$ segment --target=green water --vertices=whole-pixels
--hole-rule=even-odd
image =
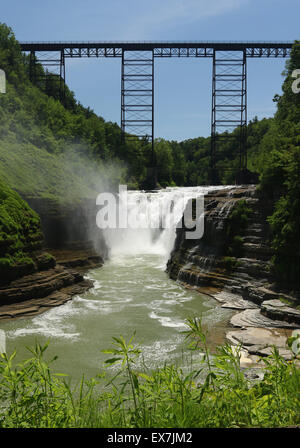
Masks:
[[[186,328],[184,322],[187,317],[203,315],[203,322],[211,334],[211,339],[222,339],[224,328],[232,311],[221,308],[215,300],[192,290],[187,290],[169,278],[165,271],[164,256],[157,254],[144,254],[146,255],[117,256],[108,261],[103,267],[91,270],[85,275],[95,281],[93,290],[80,296],[75,297],[64,305],[49,310],[41,315],[31,318],[2,322],[0,328],[6,332],[7,353],[17,348],[19,359],[29,356],[25,346],[32,346],[37,341],[50,343],[47,353],[49,358],[58,355],[54,371],[70,374],[73,379],[79,379],[84,372],[86,377],[94,376],[102,371],[105,355],[100,351],[111,346],[111,337],[122,335],[128,339],[136,330],[135,340],[140,344],[146,365],[152,367],[162,364],[167,361],[181,362],[185,336],[181,332]]]

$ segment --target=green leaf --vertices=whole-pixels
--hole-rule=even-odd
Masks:
[[[114,364],[122,359],[123,358],[111,358],[107,360],[104,362],[107,364]]]

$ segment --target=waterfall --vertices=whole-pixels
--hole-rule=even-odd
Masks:
[[[156,192],[134,191],[128,191],[119,193],[117,200],[118,208],[122,214],[126,213],[128,225],[124,228],[118,225],[114,228],[108,228],[103,231],[105,240],[110,252],[111,257],[122,255],[155,254],[160,254],[167,260],[173,247],[176,235],[176,226],[180,222],[187,203],[190,199],[195,198],[206,194],[210,191],[225,187],[200,187],[172,187],[160,190]]]

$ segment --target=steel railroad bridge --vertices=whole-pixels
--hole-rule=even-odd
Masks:
[[[121,127],[123,140],[132,139],[145,139],[152,143],[152,167],[155,167],[154,150],[154,62],[156,58],[187,57],[212,59],[212,90],[210,174],[212,183],[219,181],[216,166],[219,142],[225,138],[229,138],[229,133],[237,128],[239,144],[236,150],[239,157],[239,173],[247,171],[247,152],[246,141],[247,119],[247,58],[284,58],[289,57],[293,42],[161,42],[152,41],[150,42],[21,42],[22,51],[30,54],[30,77],[33,83],[37,81],[36,64],[44,65],[46,75],[56,70],[60,80],[60,98],[64,101],[65,83],[65,58],[89,58],[93,57],[120,58],[121,62]]]

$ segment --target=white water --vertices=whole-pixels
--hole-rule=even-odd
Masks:
[[[156,193],[128,192],[129,214],[136,213],[140,220],[147,224],[149,219],[157,214],[157,203],[163,205],[170,196],[174,201],[174,208],[165,211],[175,224],[173,228],[159,229],[148,228],[140,229],[117,229],[105,232],[106,240],[110,247],[111,257],[102,268],[92,269],[86,276],[94,281],[94,288],[86,294],[76,297],[64,305],[51,309],[36,317],[4,322],[0,326],[6,332],[8,353],[17,348],[20,358],[29,357],[25,346],[32,346],[37,339],[40,343],[50,342],[49,356],[58,355],[59,358],[55,365],[57,371],[68,373],[74,378],[80,378],[83,372],[87,376],[99,374],[104,358],[100,351],[111,346],[112,337],[122,335],[128,339],[136,329],[136,342],[140,343],[145,362],[150,366],[159,365],[167,361],[181,361],[184,338],[181,332],[185,329],[185,319],[190,316],[203,316],[203,323],[213,334],[214,340],[220,342],[225,332],[224,328],[231,312],[218,306],[216,301],[193,290],[186,289],[169,278],[165,271],[165,265],[174,244],[176,222],[180,220],[182,208],[188,199],[204,193],[217,187],[198,187],[196,188],[175,188],[162,190]],[[144,196],[153,200],[136,201]]]
[[[108,229],[104,230],[105,239],[110,251],[110,258],[120,255],[151,254],[159,254],[163,256],[166,263],[173,247],[176,235],[176,225],[180,222],[187,203],[190,199],[205,195],[210,191],[225,187],[178,187],[168,188],[155,192],[127,191],[126,201],[123,194],[119,195],[120,205],[120,209],[125,208],[128,216],[128,222],[138,222],[139,228],[122,228]],[[232,188],[231,185],[225,188]]]

